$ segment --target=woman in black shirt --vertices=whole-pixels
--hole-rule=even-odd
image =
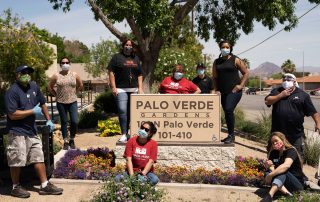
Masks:
[[[235,139],[234,134],[234,125],[235,119],[234,114],[234,110],[236,106],[240,100],[242,95],[242,90],[249,77],[249,72],[245,63],[241,59],[234,55],[232,53],[233,48],[230,42],[226,41],[220,41],[219,45],[221,52],[219,58],[215,60],[212,68],[212,72],[214,85],[214,92],[217,94],[221,94],[221,104],[225,114],[225,118],[228,130],[228,137],[220,141],[228,144],[233,143]],[[239,71],[241,72],[242,78],[239,77]]]
[[[121,52],[114,55],[111,60],[108,66],[108,70],[110,83],[112,90],[113,95],[115,96],[116,102],[118,109],[118,113],[122,136],[119,141],[122,142],[127,142],[129,123],[130,125],[130,94],[135,93],[143,94],[142,85],[142,71],[140,61],[138,57],[134,54],[133,45],[133,41],[126,39],[122,44],[122,48]]]
[[[271,188],[268,194],[262,201],[272,201],[272,198],[277,191],[280,191],[286,195],[292,195],[291,192],[303,190],[304,188],[304,182],[305,176],[302,170],[302,163],[301,158],[299,154],[296,149],[290,144],[283,133],[279,132],[273,132],[270,140],[271,148],[268,157],[269,160],[267,161],[266,168],[272,171],[266,175],[265,180],[265,184],[271,184]]]

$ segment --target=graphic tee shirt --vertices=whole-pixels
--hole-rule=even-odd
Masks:
[[[131,138],[130,138],[126,145],[125,151],[124,153],[124,157],[132,157],[133,169],[135,172],[140,170],[142,171],[150,159],[152,159],[156,163],[158,150],[157,144],[153,139],[149,140],[146,144],[142,145],[138,143],[138,136],[135,137]],[[153,165],[149,172],[153,172],[154,168]]]
[[[159,92],[163,94],[190,94],[194,93],[197,89],[198,88],[194,83],[190,81],[185,78],[179,79],[181,80],[175,80],[171,75],[170,77],[166,77],[161,83],[159,88]]]

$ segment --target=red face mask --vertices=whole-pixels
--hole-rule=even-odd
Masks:
[[[273,148],[274,150],[278,150],[278,151],[282,149],[284,145],[282,142],[276,142],[278,143],[273,144]]]

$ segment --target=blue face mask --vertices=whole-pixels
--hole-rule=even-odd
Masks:
[[[138,132],[139,137],[143,138],[147,138],[148,137],[148,133],[143,129],[139,129]]]
[[[174,73],[174,77],[177,81],[178,80],[182,79],[183,75],[184,74],[180,72],[176,72]]]
[[[222,49],[221,50],[221,54],[222,56],[226,56],[230,54],[230,49],[224,48]]]
[[[204,69],[198,69],[197,72],[198,75],[203,75],[205,71]]]

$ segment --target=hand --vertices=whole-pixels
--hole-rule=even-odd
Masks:
[[[113,87],[112,90],[112,94],[115,96],[119,95],[118,94],[117,88]]]
[[[315,132],[318,132],[320,135],[320,123],[319,123],[315,125]]]
[[[138,94],[144,94],[144,92],[142,88],[138,88]]]
[[[267,160],[264,165],[266,169],[269,169],[273,164],[274,163],[270,160]]]
[[[267,185],[271,184],[272,178],[273,177],[269,174],[265,177],[265,181],[264,179],[266,185]]]
[[[216,95],[220,95],[220,91],[213,91],[213,94]]]
[[[45,125],[50,127],[50,132],[53,132],[55,128],[55,127],[52,121],[50,120],[49,120],[45,123],[47,124]]]
[[[41,104],[39,103],[31,110],[33,110],[33,114],[38,115],[43,115],[42,110],[42,108],[38,106]]]
[[[293,90],[291,89],[287,89],[283,90],[280,94],[281,98],[287,97],[291,94]]]
[[[139,175],[137,177],[138,181],[142,182],[146,182],[147,181],[147,177],[141,174],[137,174]]]
[[[241,91],[243,87],[241,85],[237,85],[233,88],[232,93],[235,93]]]

